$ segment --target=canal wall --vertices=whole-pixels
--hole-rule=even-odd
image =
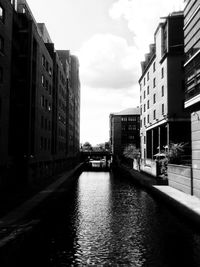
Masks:
[[[194,196],[185,193],[172,187],[167,185],[166,181],[163,181],[157,178],[152,176],[146,175],[146,173],[141,172],[131,169],[124,165],[119,165],[115,169],[123,175],[124,174],[134,181],[137,184],[147,189],[150,194],[164,202],[164,203],[175,210],[177,215],[181,216],[190,223],[199,228],[200,220],[200,199]]]
[[[63,174],[60,178],[30,199],[28,200],[18,207],[10,212],[5,216],[0,219],[0,266],[4,267],[17,266],[18,258],[23,256],[20,253],[24,250],[26,246],[28,241],[32,239],[37,232],[41,225],[42,221],[51,211],[57,199],[68,192],[83,170],[84,166],[82,163],[71,170]],[[30,245],[29,243],[30,249],[32,249]]]

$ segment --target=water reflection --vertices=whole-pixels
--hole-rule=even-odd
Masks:
[[[76,239],[74,245],[77,249],[76,257],[75,261],[79,260],[83,263],[92,264],[97,264],[96,259],[98,258],[102,260],[103,257],[106,258],[108,253],[107,242],[110,238],[110,195],[110,178],[109,173],[100,173],[84,172],[79,178],[77,193],[77,198],[76,209],[74,215],[74,225],[76,233]]]
[[[99,172],[83,172],[80,177],[74,189],[71,193],[70,200],[66,201],[58,214],[57,220],[52,223],[49,237],[48,249],[48,263],[51,258],[49,266],[118,266],[153,267],[195,267],[200,266],[200,235],[174,215],[164,206],[153,199],[150,195],[119,175]]]

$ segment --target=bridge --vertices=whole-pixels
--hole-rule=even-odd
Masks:
[[[112,156],[112,153],[108,151],[81,151],[81,156],[82,160],[86,162],[86,166],[90,168],[91,169],[108,169],[110,168],[110,164]],[[103,164],[101,164],[103,159],[104,161],[105,159],[105,163]],[[97,167],[98,165],[99,163],[99,167]]]

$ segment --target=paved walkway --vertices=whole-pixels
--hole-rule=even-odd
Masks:
[[[183,206],[183,208],[190,210],[194,215],[199,217],[199,222],[200,220],[200,199],[194,196],[192,196],[176,189],[169,186],[154,186],[154,188],[164,195],[172,200],[177,202],[178,204]]]
[[[78,164],[74,169],[67,171],[57,180],[48,186],[44,189],[25,201],[20,205],[7,213],[7,214],[0,218],[0,248],[7,244],[9,242],[16,239],[18,236],[22,235],[35,227],[39,223],[38,219],[31,218],[31,214],[33,210],[37,208],[46,200],[55,192],[62,192],[61,188],[65,183],[65,187],[67,187],[67,183],[72,180],[76,172],[80,170],[82,164]]]
[[[122,168],[130,173],[133,178],[134,179],[140,184],[143,186],[148,188],[153,192],[160,196],[164,199],[170,204],[172,205],[179,210],[182,214],[187,216],[190,220],[196,223],[200,223],[200,199],[194,196],[192,196],[181,191],[171,187],[163,183],[163,185],[160,185],[161,181],[156,178],[144,173],[145,172],[139,172],[135,170],[129,168],[123,165]]]

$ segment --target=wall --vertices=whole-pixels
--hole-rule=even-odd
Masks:
[[[190,166],[176,165],[172,164],[168,164],[168,182],[169,186],[170,186],[187,194],[191,194],[191,168]]]
[[[200,110],[191,114],[192,141],[192,157],[193,175],[194,191],[194,195],[198,197],[200,197]]]

